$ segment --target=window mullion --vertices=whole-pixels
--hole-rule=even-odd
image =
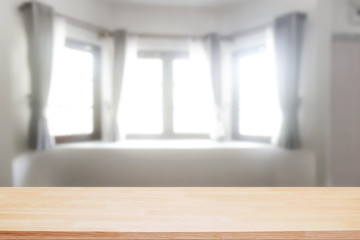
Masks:
[[[236,64],[238,60],[238,54],[234,54],[233,59],[233,78],[232,85],[233,83],[232,90],[232,138],[235,140],[239,140],[240,136],[239,135],[239,90],[238,73],[236,68]]]
[[[164,76],[163,97],[164,129],[164,137],[169,138],[173,137],[173,91],[172,70],[173,72],[172,65],[172,58],[168,56],[165,56],[163,62],[164,60],[164,71],[163,78]]]

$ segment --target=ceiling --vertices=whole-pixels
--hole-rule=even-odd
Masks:
[[[237,4],[246,0],[111,0],[109,1],[114,2],[126,4],[148,5],[157,6],[164,6],[183,7],[225,7],[231,5]]]

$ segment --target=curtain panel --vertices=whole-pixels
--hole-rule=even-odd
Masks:
[[[117,101],[116,126],[117,131],[116,134],[117,138],[116,141],[120,141],[125,140],[128,133],[129,126],[131,118],[129,120],[129,114],[133,109],[133,100],[131,89],[132,82],[137,75],[138,67],[137,63],[138,55],[138,37],[135,35],[126,33],[126,41],[124,52],[124,63],[121,78],[116,78],[115,81],[119,81],[121,79],[121,86],[115,91],[120,91],[116,94],[120,94]]]
[[[306,15],[298,13],[287,14],[276,19],[274,29],[276,53],[277,69],[280,103],[283,115],[283,122],[278,139],[279,146],[288,149],[297,149],[301,147],[301,143],[299,129],[299,123],[298,116],[300,105],[299,92],[299,83],[301,64],[301,56]]]
[[[101,81],[102,91],[102,108],[101,112],[102,126],[102,140],[105,142],[113,142],[114,138],[114,132],[112,124],[113,119],[112,114],[112,85],[114,78],[114,69],[115,51],[115,47],[114,42],[112,37],[103,37],[101,40],[101,74],[102,83]]]
[[[25,21],[28,38],[29,62],[31,77],[31,114],[29,136],[29,147],[32,149],[41,151],[50,149],[54,143],[54,139],[50,136],[48,124],[45,114],[48,100],[51,79],[54,39],[53,35],[54,21],[54,13],[52,8],[39,2],[31,2],[22,7],[22,12]]]
[[[113,132],[114,136],[113,137],[113,141],[118,142],[121,138],[118,115],[119,117],[119,110],[122,90],[124,81],[125,69],[126,58],[127,38],[127,34],[125,30],[119,30],[114,33],[115,50],[114,71],[114,76],[112,96],[112,118]]]
[[[222,78],[223,66],[222,62],[221,39],[221,35],[214,33],[208,35],[209,47],[209,58],[210,62],[211,78],[214,99],[215,113],[215,122],[214,131],[212,135],[212,139],[219,141],[225,141],[225,128],[224,110],[222,98],[222,92],[223,88],[222,83]]]

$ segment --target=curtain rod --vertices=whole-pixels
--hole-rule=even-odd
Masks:
[[[68,22],[75,26],[95,32],[97,32],[100,36],[105,37],[113,36],[114,32],[110,30],[94,24],[90,23],[71,17],[59,13],[55,13],[55,15],[64,19]],[[202,35],[192,35],[170,34],[158,34],[148,33],[130,32],[130,34],[136,35],[143,38],[165,38],[176,39],[199,38],[205,38],[210,34]],[[262,30],[272,25],[272,23],[268,23],[260,26],[255,27],[240,31],[231,34],[225,35],[220,35],[220,39],[227,41],[232,41],[237,38],[252,33]],[[25,7],[29,6],[31,2],[24,2],[20,7],[20,9],[24,9]]]
[[[179,39],[194,38],[205,37],[202,35],[190,35],[172,34],[161,34],[147,33],[143,33],[131,32],[129,33],[138,36],[142,38],[160,38],[175,39]]]

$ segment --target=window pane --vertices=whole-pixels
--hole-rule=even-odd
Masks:
[[[262,49],[238,58],[237,65],[239,88],[239,131],[240,135],[251,136],[272,137],[278,129],[281,117],[278,100],[275,63],[270,54],[266,50]]]
[[[174,102],[174,133],[204,134],[208,134],[210,133],[214,118],[213,111],[212,91],[210,79],[205,65],[203,65],[199,61],[195,67],[193,62],[187,59],[178,59],[173,61]]]
[[[83,134],[88,134],[92,133],[94,129],[93,122],[93,97],[94,59],[94,55],[88,52],[64,47],[61,58],[57,59],[54,68],[53,76],[51,84],[48,108],[47,113],[51,135],[56,136],[63,136]]]
[[[75,107],[74,108],[68,107],[48,107],[47,113],[49,117],[48,118],[50,124],[51,134],[54,136],[65,136],[74,135],[91,134],[94,128],[92,119],[93,117],[93,108]]]
[[[120,117],[122,120],[121,126],[124,126],[127,134],[159,134],[163,133],[163,106],[162,102],[163,96],[162,90],[163,84],[163,64],[161,59],[137,59],[134,64],[135,70],[125,82],[124,87],[124,108],[121,114],[124,117]]]

